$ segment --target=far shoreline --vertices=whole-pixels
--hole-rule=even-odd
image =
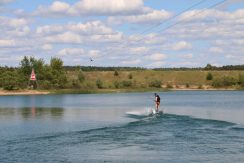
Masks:
[[[104,89],[84,90],[76,90],[70,89],[50,90],[14,90],[10,91],[4,90],[0,90],[0,96],[10,96],[29,95],[41,95],[60,94],[93,94],[112,93],[133,93],[142,92],[140,93],[147,92],[154,92],[181,91],[242,91],[242,89],[226,88],[168,88],[170,89],[164,88],[153,88],[151,89]]]

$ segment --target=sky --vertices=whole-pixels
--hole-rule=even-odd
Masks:
[[[89,66],[121,66],[155,68],[166,67],[203,67],[207,64],[218,66],[244,64],[244,0],[160,0],[63,0],[59,1],[51,0],[37,0],[33,1],[27,0],[0,0],[0,66],[19,66],[20,61],[25,56],[30,56],[44,59],[47,64],[53,56],[63,59],[64,65],[76,66],[74,65]]]

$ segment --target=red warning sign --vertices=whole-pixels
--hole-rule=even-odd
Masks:
[[[32,70],[30,80],[32,81],[36,81],[36,76],[33,68]]]

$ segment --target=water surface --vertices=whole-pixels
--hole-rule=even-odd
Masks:
[[[158,94],[161,96],[161,108],[165,114],[160,116],[153,116],[141,118],[132,118],[125,115],[126,111],[144,111],[153,107],[153,93],[132,93],[110,94],[66,95],[15,96],[0,96],[0,162],[244,162],[244,92],[238,91],[181,91],[179,92],[162,92]]]

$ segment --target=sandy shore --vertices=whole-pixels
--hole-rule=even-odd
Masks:
[[[17,90],[11,91],[1,90],[0,88],[0,96],[15,95],[44,95],[52,93],[56,93],[55,92],[42,90]],[[178,88],[170,88],[166,89],[165,87],[165,90],[174,91],[215,91],[226,90],[233,91],[237,89],[231,88],[219,88],[217,89],[208,87],[204,87],[200,89],[195,87],[185,88],[187,87],[182,87]],[[102,91],[100,90],[95,91],[92,93],[101,93],[112,92],[116,93],[123,92],[137,92],[137,90],[136,89],[131,91],[127,90],[120,90],[102,89]],[[63,92],[60,94],[66,94],[67,92]],[[69,93],[72,93],[72,90],[68,92]],[[81,94],[85,92],[79,92]],[[78,93],[76,92],[74,91],[74,93]],[[154,91],[156,91],[155,89]],[[146,90],[145,92],[147,92]]]
[[[10,91],[0,90],[0,96],[11,95],[43,95],[51,93],[47,91],[32,90],[22,90]]]
[[[234,88],[215,88],[211,86],[207,85],[203,85],[200,87],[197,85],[192,85],[189,87],[184,86],[186,85],[173,85],[172,88],[167,88],[167,85],[163,85],[162,87],[166,89],[172,90],[175,91],[195,91],[193,90],[200,91],[214,91],[229,90],[237,90]]]

